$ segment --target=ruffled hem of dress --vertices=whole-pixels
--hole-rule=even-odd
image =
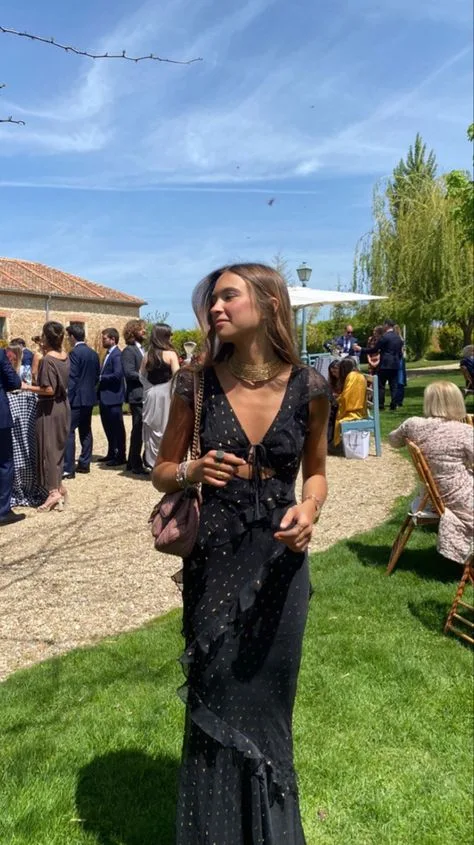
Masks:
[[[251,774],[259,779],[267,794],[271,806],[275,801],[283,802],[287,795],[297,795],[296,775],[292,767],[283,770],[264,754],[255,743],[238,730],[229,725],[207,706],[190,683],[186,682],[178,690],[178,695],[189,706],[190,719],[209,736],[224,747],[233,749],[241,755],[241,760],[251,766]],[[241,588],[237,598],[231,599],[222,606],[221,612],[212,625],[202,631],[181,655],[180,660],[184,673],[188,676],[189,668],[195,661],[197,653],[214,658],[228,635],[239,630],[245,616],[254,604],[257,596],[262,587],[269,568],[283,553],[284,549],[278,549],[260,568],[255,577]]]

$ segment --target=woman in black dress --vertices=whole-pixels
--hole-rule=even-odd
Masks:
[[[182,661],[188,680],[181,690],[187,709],[177,820],[177,845],[303,845],[305,841],[300,817],[292,745],[292,714],[310,591],[307,556],[313,525],[326,496],[326,429],[329,406],[327,383],[317,372],[299,364],[291,334],[291,311],[286,284],[275,270],[256,263],[223,267],[204,279],[194,293],[194,307],[207,338],[207,355],[203,363],[204,397],[201,421],[201,459],[190,462],[183,461],[192,437],[194,414],[193,371],[183,369],[178,375],[168,423],[152,478],[160,491],[174,492],[187,483],[202,483],[203,499],[198,540],[190,557],[184,561],[183,624],[186,646]],[[301,462],[303,471],[302,503],[296,504],[295,483]]]

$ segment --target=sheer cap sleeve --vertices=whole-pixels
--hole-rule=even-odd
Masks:
[[[176,376],[174,391],[176,395],[180,396],[183,401],[185,401],[188,406],[192,408],[194,407],[194,371],[187,369],[181,369]]]
[[[311,400],[324,396],[329,401],[331,400],[332,394],[328,383],[326,379],[312,367],[308,367],[308,402],[313,401]]]

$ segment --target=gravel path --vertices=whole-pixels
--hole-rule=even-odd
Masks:
[[[158,497],[149,480],[131,476],[122,471],[93,464],[89,475],[80,475],[67,484],[70,495],[70,506],[62,512],[41,513],[25,508],[27,518],[20,524],[0,528],[0,680],[17,670],[76,647],[94,643],[109,635],[133,629],[180,604],[180,594],[169,576],[179,568],[179,559],[157,554],[152,547],[147,518]],[[319,551],[344,538],[371,528],[386,518],[395,499],[412,488],[414,477],[410,464],[385,444],[382,459],[371,455],[366,461],[353,461],[332,457],[328,458],[329,497],[313,538],[312,551]],[[98,417],[94,417],[95,454],[104,454],[105,441]],[[359,505],[347,507],[347,490]]]

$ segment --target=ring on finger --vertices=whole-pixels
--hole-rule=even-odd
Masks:
[[[215,457],[214,459],[216,463],[222,463],[224,459],[225,455],[225,452],[220,449],[216,451]]]
[[[219,479],[224,479],[227,477],[225,472],[221,471],[217,470],[219,471],[216,471],[216,474]]]

